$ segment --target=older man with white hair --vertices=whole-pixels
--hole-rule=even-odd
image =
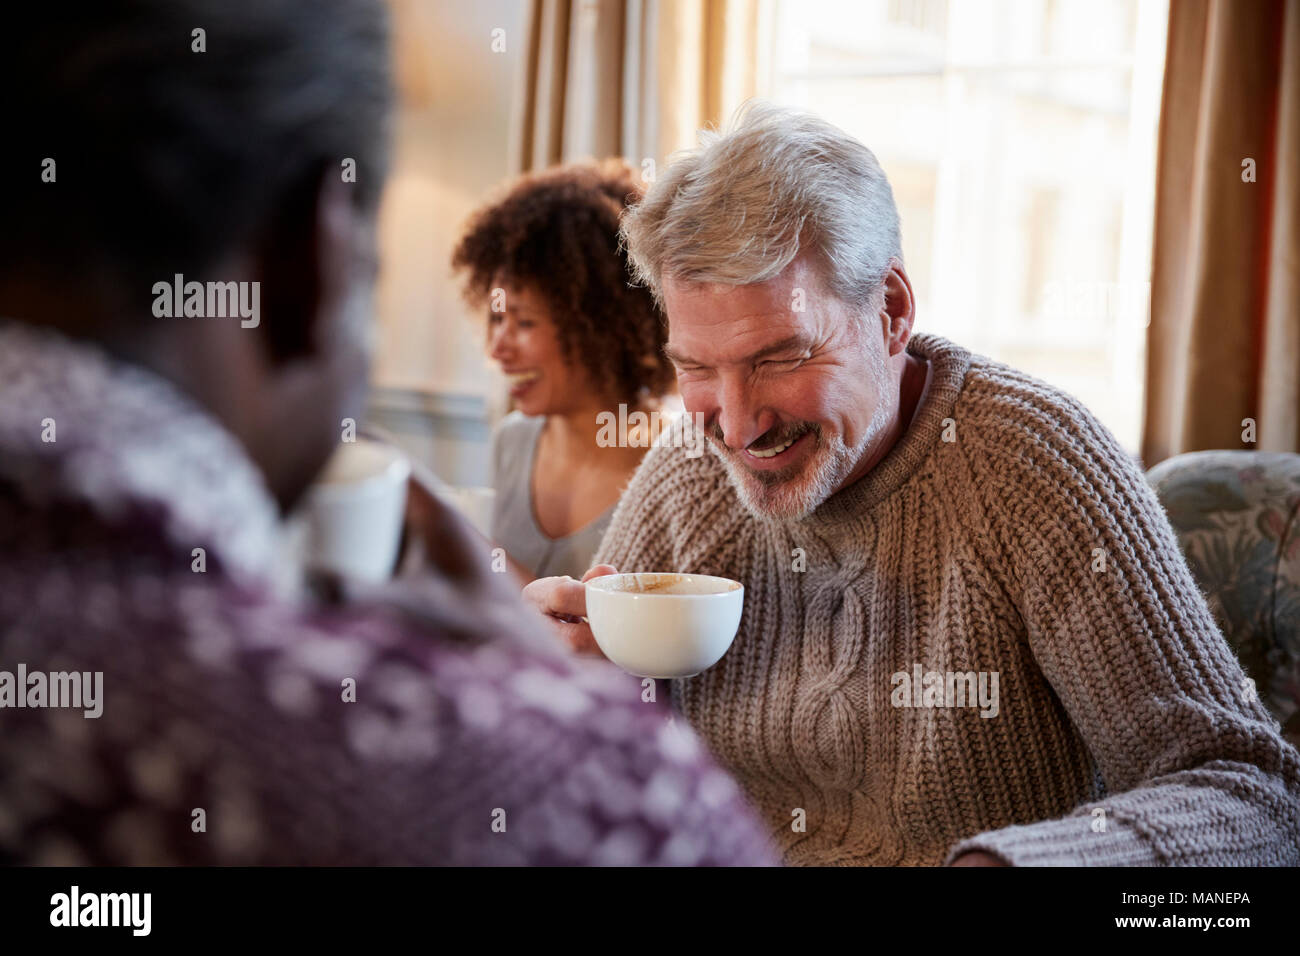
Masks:
[[[713,669],[671,685],[673,701],[762,810],[788,864],[1291,864],[1300,863],[1300,757],[1253,693],[1187,568],[1163,512],[1136,464],[1077,399],[933,334],[914,333],[915,299],[901,254],[898,216],[887,179],[867,147],[813,115],[752,103],[725,134],[713,133],[666,171],[623,225],[636,268],[667,310],[668,343],[686,410],[703,418],[710,455],[691,457],[687,442],[667,440],[650,452],[626,490],[587,578],[616,570],[701,572],[735,578],[746,586],[746,609],[733,647]],[[525,589],[574,649],[595,652],[579,582],[551,577]]]

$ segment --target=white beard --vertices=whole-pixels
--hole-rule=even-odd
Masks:
[[[715,441],[709,437],[708,445],[724,464],[730,482],[743,506],[759,520],[798,521],[809,516],[836,492],[890,425],[891,405],[880,401],[873,412],[873,416],[857,446],[850,449],[839,434],[827,439],[813,438],[821,442],[796,475],[767,485],[741,462],[738,454],[729,449],[719,450]],[[886,363],[871,349],[871,374],[876,380],[876,395],[889,395],[891,380]]]

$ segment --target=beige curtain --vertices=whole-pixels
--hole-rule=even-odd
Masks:
[[[1217,448],[1300,451],[1300,0],[1175,0],[1170,6],[1169,36],[1159,139],[1151,320],[1148,335],[1148,375],[1142,455],[1147,467],[1180,452]],[[1243,442],[1243,421],[1249,417],[1257,423],[1256,443]]]
[[[525,58],[512,114],[511,167],[516,173],[579,159],[619,155],[649,173],[674,151],[694,144],[697,128],[723,124],[746,98],[762,93],[772,13],[771,0],[529,0],[526,17]]]

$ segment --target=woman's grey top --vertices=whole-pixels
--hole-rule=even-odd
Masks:
[[[529,417],[515,410],[504,418],[493,433],[491,454],[492,462],[492,487],[496,490],[491,527],[493,541],[505,549],[512,559],[538,577],[565,575],[580,579],[588,569],[613,514],[614,506],[578,531],[561,538],[549,538],[538,525],[532,501],[531,482],[538,443],[545,420],[544,416]]]

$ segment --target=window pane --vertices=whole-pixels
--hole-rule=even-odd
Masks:
[[[902,222],[904,257],[918,297],[917,330],[933,331],[1066,389],[1086,403],[1132,452],[1139,443],[1157,120],[1167,12],[1164,0],[870,0],[784,0],[779,7],[770,87],[773,99],[811,109],[857,136],[876,153],[893,184]]]

